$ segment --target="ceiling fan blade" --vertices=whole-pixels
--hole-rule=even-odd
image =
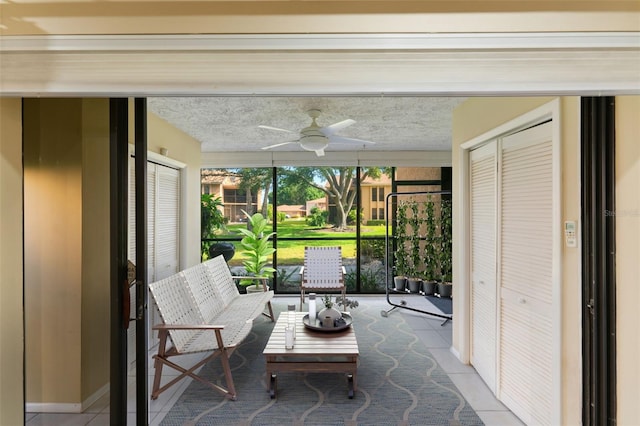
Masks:
[[[259,125],[258,127],[264,129],[277,131],[296,134],[298,133],[290,130],[263,125]]]
[[[350,126],[355,123],[355,120],[349,119],[347,119],[340,122],[335,123],[328,126],[323,127],[319,130],[326,136],[328,136],[332,135],[338,131],[347,127]]]
[[[331,136],[329,139],[330,143],[335,143],[333,142],[342,143],[352,143],[363,144],[361,143],[370,144],[375,144],[376,142],[371,141],[345,137],[337,136]]]
[[[319,157],[324,156],[325,154],[324,149],[318,149],[320,150],[315,150],[316,155]]]
[[[281,146],[294,143],[296,143],[299,141],[287,141],[289,142],[285,142],[272,145],[260,148],[263,150],[265,150]]]

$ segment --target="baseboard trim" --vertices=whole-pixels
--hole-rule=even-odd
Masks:
[[[460,361],[462,362],[462,360],[460,354],[454,347],[455,346],[451,346],[450,348],[450,352]]]
[[[78,403],[31,403],[27,402],[25,405],[26,412],[33,413],[82,413],[82,404]]]
[[[110,392],[110,383],[106,383],[103,387],[99,389],[87,398],[82,402],[82,413],[86,410],[102,397]]]
[[[82,413],[92,405],[99,399],[109,392],[110,388],[110,384],[108,383],[91,395],[81,403],[47,403],[45,402],[41,403],[27,402],[25,405],[26,412],[33,413]]]

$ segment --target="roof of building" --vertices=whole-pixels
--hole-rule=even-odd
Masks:
[[[227,170],[213,169],[201,169],[201,184],[212,184],[233,183],[239,177],[238,173]]]

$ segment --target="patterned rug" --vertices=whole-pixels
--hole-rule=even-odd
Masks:
[[[267,391],[264,360],[262,352],[274,324],[264,317],[256,320],[252,332],[230,358],[238,397],[236,401],[230,401],[198,382],[191,383],[162,421],[162,425],[345,425],[482,425],[483,423],[400,314],[382,317],[380,313],[386,304],[363,302],[352,312],[360,353],[358,372],[358,389],[353,399],[348,399],[346,376],[335,373],[279,373],[277,398],[272,400]],[[219,361],[214,360],[203,367],[201,374],[212,380],[216,379],[222,383],[223,377]],[[276,302],[273,309],[279,312],[287,307]]]

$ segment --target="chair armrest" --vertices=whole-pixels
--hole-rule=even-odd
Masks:
[[[206,324],[202,325],[174,324],[158,324],[153,326],[153,330],[208,330],[206,329],[215,330],[220,330],[224,329],[225,325],[208,325]]]

